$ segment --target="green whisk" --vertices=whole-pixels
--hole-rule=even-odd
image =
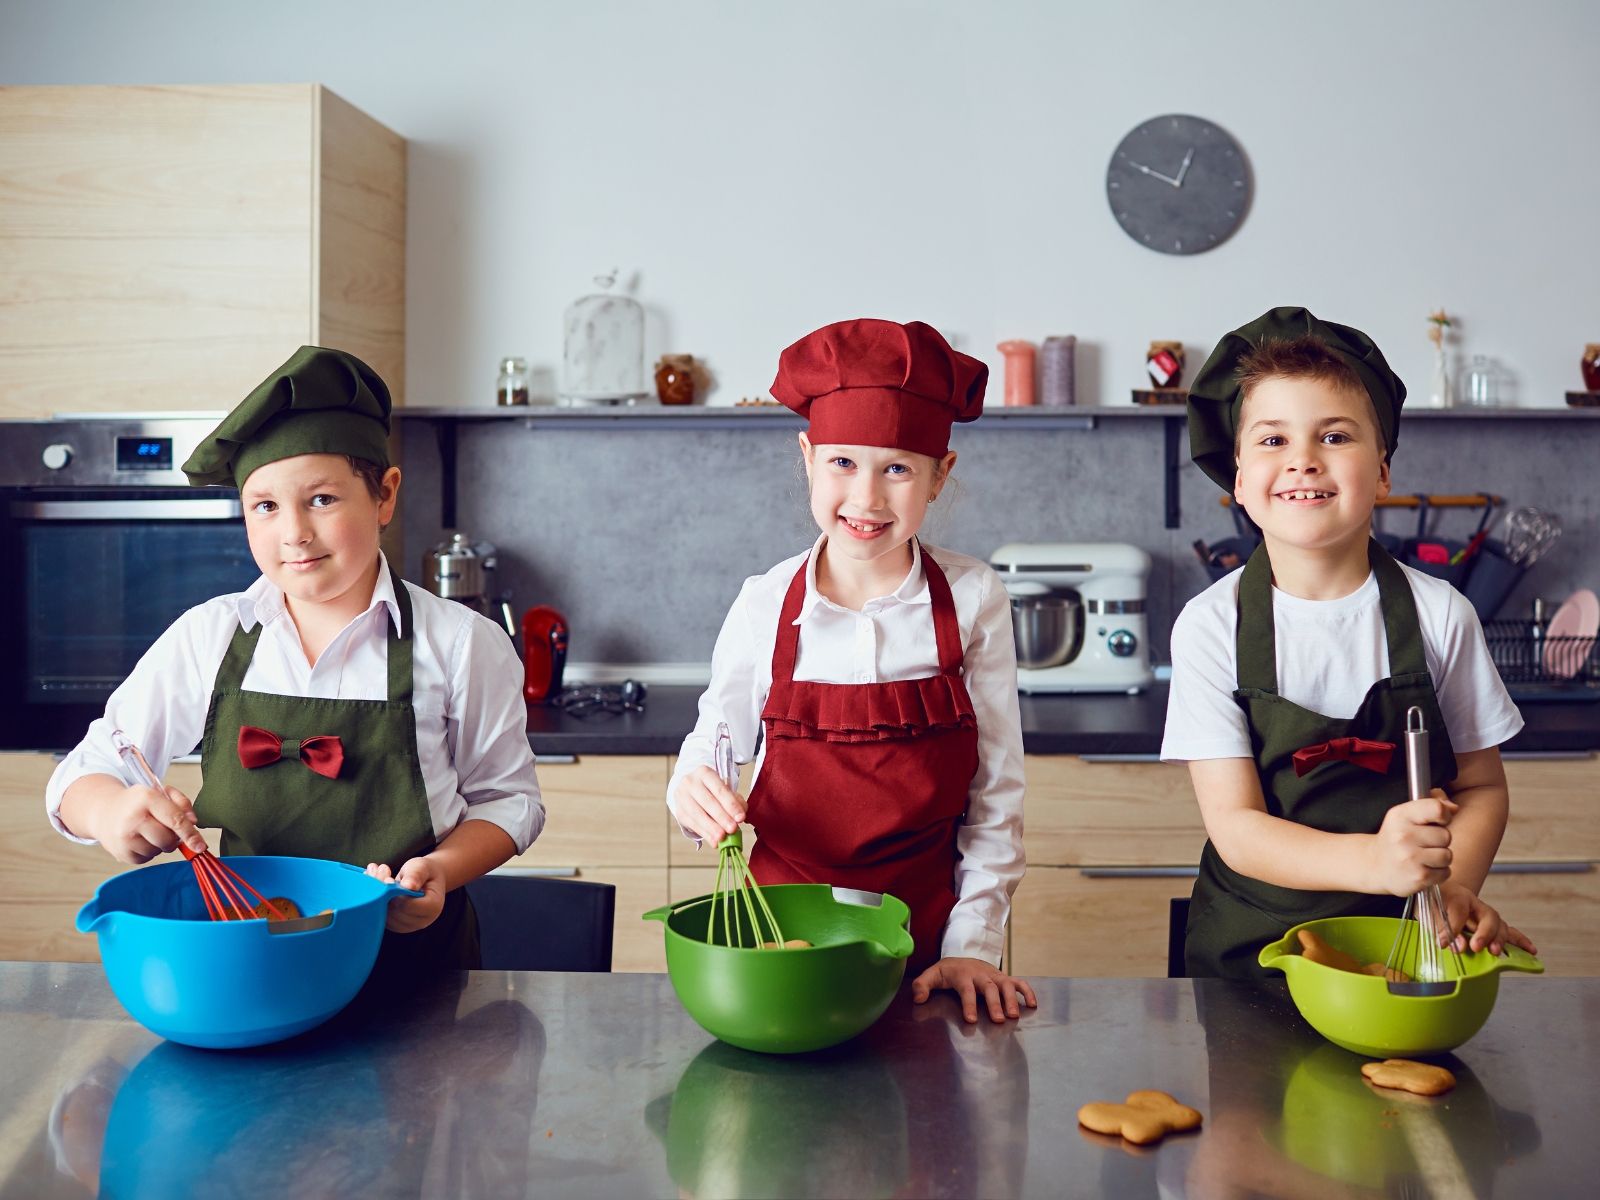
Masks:
[[[740,948],[784,948],[784,937],[773,913],[749,869],[742,850],[742,832],[736,830],[718,842],[719,863],[711,900],[711,911],[706,930],[706,944]],[[737,790],[738,776],[732,749],[729,727],[724,722],[718,726],[714,760],[718,775],[731,790]],[[721,916],[721,938],[717,936],[719,912]],[[763,923],[771,938],[763,936]]]

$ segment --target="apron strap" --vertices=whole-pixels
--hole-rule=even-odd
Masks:
[[[930,594],[940,673],[949,676],[959,674],[964,662],[964,653],[961,645],[958,619],[948,579],[942,567],[922,548],[919,539],[918,548]]]
[[[964,662],[958,621],[951,590],[944,570],[923,550],[919,540],[917,549],[929,588],[939,665],[941,675],[959,675]],[[778,619],[772,663],[773,682],[792,682],[798,653],[799,627],[796,623],[805,597],[807,572],[810,555],[799,567],[788,588]]]
[[[219,667],[214,686],[215,691],[227,690],[234,691],[242,690],[242,682],[251,662],[263,627],[259,619],[248,633],[240,626],[236,626],[227,651]]]
[[[388,651],[388,698],[390,703],[411,703],[413,691],[413,612],[406,586],[390,564],[385,563],[390,574],[400,616],[400,632],[396,633],[393,623],[389,624]]]
[[[1240,578],[1236,635],[1237,679],[1238,689],[1277,694],[1274,611],[1272,601],[1272,571],[1264,542],[1260,544],[1247,563]],[[1391,677],[1428,673],[1413,593],[1401,567],[1375,539],[1368,542],[1369,561],[1377,580],[1389,654]]]

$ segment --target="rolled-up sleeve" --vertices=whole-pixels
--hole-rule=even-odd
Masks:
[[[475,619],[464,622],[450,670],[450,687],[445,716],[447,737],[457,779],[457,790],[466,807],[462,820],[483,819],[505,830],[521,854],[541,833],[546,818],[535,770],[535,759],[526,736],[527,713],[522,691],[523,672],[512,642],[491,621]]]
[[[965,651],[964,676],[972,701],[979,731],[979,766],[970,786],[967,816],[957,833],[959,857],[955,873],[956,904],[947,920],[942,945],[942,956],[978,958],[999,966],[1011,898],[1024,873],[1023,820],[1025,777],[1016,663],[1009,598],[993,572],[986,571],[982,598]]]

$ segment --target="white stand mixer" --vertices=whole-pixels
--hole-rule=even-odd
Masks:
[[[1000,576],[1011,598],[1014,636],[1017,648],[1019,690],[1026,693],[1119,692],[1134,694],[1155,682],[1150,662],[1145,593],[1151,561],[1149,555],[1134,545],[1118,543],[1014,543],[1000,547],[991,555],[990,564]]]

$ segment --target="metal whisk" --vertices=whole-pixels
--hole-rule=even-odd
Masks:
[[[707,944],[741,948],[784,948],[784,938],[775,916],[750,871],[742,852],[742,833],[736,830],[718,842],[719,863],[712,896],[706,934]],[[737,788],[738,774],[732,748],[729,727],[723,722],[718,728],[715,750],[715,764],[718,775],[731,791]],[[721,938],[716,937],[719,912],[721,917]],[[765,936],[762,923],[771,936]]]
[[[1427,997],[1452,994],[1465,972],[1439,885],[1433,885],[1408,898],[1385,966],[1390,994]],[[1407,710],[1405,740],[1408,794],[1413,800],[1428,796],[1432,792],[1428,733],[1421,708],[1413,706]],[[1407,973],[1411,981],[1401,981]]]
[[[180,840],[179,849],[192,865],[210,920],[243,920],[258,919],[257,909],[264,908],[272,920],[292,919],[208,851],[195,852]],[[114,746],[142,777],[148,786],[165,795],[165,789],[134,742],[122,730],[115,730],[112,736]]]

